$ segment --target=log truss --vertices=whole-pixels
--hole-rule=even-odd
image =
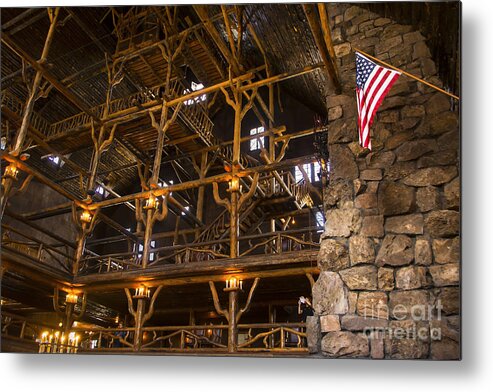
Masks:
[[[7,198],[26,191],[33,177],[68,199],[69,203],[19,217],[30,222],[31,216],[72,212],[72,219],[78,234],[71,255],[42,242],[35,257],[29,249],[31,260],[39,264],[46,255],[55,258],[72,280],[64,289],[72,289],[76,279],[89,278],[82,285],[99,282],[99,274],[128,273],[128,281],[117,284],[126,292],[128,311],[135,321],[135,328],[128,330],[125,338],[107,331],[106,336],[134,350],[152,349],[180,337],[180,350],[191,343],[194,348],[204,344],[232,352],[252,348],[261,340],[268,349],[284,348],[286,334],[290,333],[298,337],[297,348],[302,348],[305,334],[294,326],[268,326],[266,331],[252,334],[252,328],[247,328],[248,337],[240,346],[237,342],[240,317],[249,310],[260,276],[275,276],[279,272],[246,273],[253,281],[245,306],[237,310],[237,293],[231,290],[228,310],[221,308],[213,280],[206,276],[201,279],[209,283],[216,311],[225,317],[230,336],[226,345],[200,334],[197,327],[153,331],[153,340],[143,343],[144,324],[152,317],[155,301],[163,286],[151,283],[156,288],[146,314],[144,299],[138,299],[134,309],[129,289],[138,283],[132,272],[174,264],[238,259],[257,254],[277,256],[317,248],[317,229],[280,233],[276,228],[276,215],[266,213],[264,197],[293,202],[299,212],[322,200],[320,192],[313,186],[303,165],[320,159],[313,155],[284,160],[291,140],[326,130],[320,129],[285,134],[287,128],[276,123],[274,88],[284,81],[309,74],[325,68],[334,86],[338,86],[337,68],[327,25],[327,10],[320,5],[304,7],[324,62],[277,74],[268,60],[264,46],[241,5],[222,6],[220,14],[211,17],[206,6],[193,6],[197,25],[187,16],[185,27],[180,21],[178,7],[164,7],[164,12],[134,8],[122,15],[112,8],[117,43],[114,54],[107,53],[105,45],[96,43],[105,54],[105,61],[59,80],[46,64],[49,49],[56,29],[72,18],[81,26],[88,26],[69,9],[65,20],[59,21],[60,8],[48,10],[50,25],[41,59],[37,61],[17,43],[12,32],[2,35],[2,42],[20,58],[23,65],[21,75],[27,87],[28,98],[25,103],[9,91],[2,92],[2,112],[21,125],[2,158],[25,176],[18,188],[13,187],[14,180],[3,179],[2,212],[12,216],[13,212],[6,210]],[[103,173],[100,167],[102,158],[117,143],[133,158],[121,167],[116,167],[115,172],[135,168],[141,187],[141,192],[122,195],[110,189],[113,196],[101,201],[94,194],[100,184]],[[99,221],[114,227],[123,237],[144,246],[141,255],[134,244],[132,252],[102,255],[87,250],[87,242]],[[219,78],[200,90],[192,91],[178,63],[185,61],[196,70],[200,68],[194,61],[192,42],[197,42],[211,61]],[[58,158],[72,170],[69,177],[53,180],[24,160],[21,155],[27,149],[40,149]],[[50,123],[32,109],[38,99],[52,97],[54,91],[81,112],[61,120]],[[209,113],[223,101],[234,111],[233,139],[225,142],[213,135],[214,126]],[[92,107],[73,88],[102,71],[106,74],[105,102]],[[183,234],[184,243],[155,249],[151,249],[151,241],[165,234],[152,232],[156,222],[165,221],[172,206],[177,219],[174,239]],[[93,150],[89,168],[84,168],[63,151],[69,140],[80,137],[89,140]],[[126,138],[126,130],[133,123],[154,131],[156,142],[152,152],[142,150]],[[134,211],[137,228],[133,234],[103,213],[103,209],[123,204]],[[143,87],[136,71],[138,62],[159,84],[146,86],[123,97],[115,92],[126,82]],[[244,67],[245,38],[248,34],[262,55],[264,64],[251,69]],[[225,209],[210,225],[204,222],[205,193],[208,186],[212,187],[213,200]],[[266,131],[261,136],[241,136],[242,121],[251,109]],[[178,178],[185,177],[178,184],[165,184],[160,177],[161,167],[171,162]],[[255,139],[261,144],[260,162],[245,154],[240,145]],[[295,271],[279,271],[280,275],[306,274],[311,285],[316,268],[309,269],[305,266]],[[195,239],[189,241],[180,226],[181,214],[193,223],[190,231]],[[76,315],[72,310],[66,312],[65,330],[85,312]],[[75,181],[79,184],[80,194],[67,190],[59,183]],[[147,53],[159,56],[165,72],[160,74]],[[33,247],[6,242],[8,253]],[[298,184],[291,171],[298,166],[304,177],[303,184]],[[263,233],[259,227],[266,219],[271,221],[270,231]],[[192,166],[198,179],[190,175],[180,161]],[[17,253],[11,253],[8,268],[15,268]],[[54,305],[57,312],[61,312],[56,287]],[[36,71],[34,81],[29,80],[29,69]],[[260,92],[263,88],[268,89],[268,102]],[[203,104],[200,97],[208,95],[209,100]],[[95,43],[99,37],[88,34]],[[142,33],[142,26],[153,25]],[[217,26],[222,27],[226,35],[222,35]],[[212,71],[203,71],[208,79]],[[288,229],[286,221],[279,228]],[[224,184],[228,195],[223,198]],[[84,293],[83,310],[87,306]],[[101,244],[111,243],[103,238]]]

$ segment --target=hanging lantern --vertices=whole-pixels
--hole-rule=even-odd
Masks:
[[[92,214],[87,210],[83,210],[80,216],[80,220],[85,223],[90,223],[92,220]]]
[[[17,180],[18,173],[19,171],[15,164],[13,163],[11,163],[5,168],[4,175],[5,178],[9,178],[13,180]]]
[[[152,193],[147,200],[145,204],[144,209],[157,209],[158,207],[158,200]]]

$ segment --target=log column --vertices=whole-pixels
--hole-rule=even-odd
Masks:
[[[29,95],[25,105],[21,126],[16,134],[13,149],[8,153],[16,158],[21,154],[27,134],[35,102],[40,96],[40,89],[43,76],[42,70],[38,69],[35,75],[33,83],[31,86],[27,85]],[[50,26],[46,38],[41,57],[38,61],[39,66],[46,63],[57,23],[60,7],[58,7],[53,10],[48,8],[48,13],[50,20]],[[5,176],[2,180],[2,190],[0,198],[0,220],[2,217],[15,180],[14,176]]]

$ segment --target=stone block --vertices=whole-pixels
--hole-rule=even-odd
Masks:
[[[417,170],[413,173],[404,178],[403,183],[410,186],[423,187],[433,185],[435,186],[440,185],[447,183],[457,176],[457,169],[455,166],[439,167],[432,167],[420,169]]]
[[[459,284],[460,276],[460,265],[457,263],[448,263],[450,264],[434,265],[429,267],[429,271],[432,277],[434,285],[439,287],[446,286],[451,286]]]
[[[381,169],[390,167],[395,161],[396,155],[391,151],[382,151],[380,152],[373,152],[367,155],[366,162],[369,168],[379,168]]]
[[[411,214],[409,215],[403,215],[392,217],[386,218],[385,229],[386,233],[405,234],[423,234],[424,221],[422,214]]]
[[[378,191],[378,207],[381,214],[386,215],[395,215],[404,214],[410,211],[414,201],[414,189],[402,184],[386,181],[380,183]]]
[[[373,263],[375,258],[375,252],[374,248],[373,241],[367,237],[361,236],[352,236],[349,241],[349,253],[351,265],[354,265],[362,263]]]
[[[443,264],[450,263],[458,263],[460,260],[460,237],[456,237],[451,239],[435,239],[432,244],[435,263]]]
[[[377,290],[377,269],[373,266],[368,265],[366,266],[357,266],[346,269],[339,272],[342,279],[347,286],[351,290]]]
[[[390,291],[394,289],[394,270],[391,268],[383,268],[383,267],[378,269],[378,288],[379,290]]]
[[[309,352],[313,354],[320,352],[320,344],[322,336],[321,333],[320,321],[318,316],[308,316],[306,322],[307,345]]]
[[[325,239],[321,241],[320,250],[317,257],[317,264],[321,271],[337,271],[349,267],[350,263],[349,255],[347,246],[344,241],[329,239]]]
[[[412,289],[416,289],[430,285],[426,274],[426,267],[418,266],[408,266],[398,269],[396,272],[396,287],[399,289],[409,290]]]
[[[429,310],[430,302],[430,296],[428,291],[424,290],[412,290],[408,291],[394,291],[389,293],[389,305],[390,317],[393,319],[400,319],[398,320],[408,319],[412,317],[426,319]]]
[[[440,289],[440,292],[437,297],[437,302],[438,300],[442,309],[442,314],[449,315],[455,315],[459,314],[460,310],[460,291],[459,287],[444,287]]]
[[[398,266],[409,264],[414,260],[414,250],[412,241],[408,236],[388,234],[385,237],[382,243],[376,258],[376,264],[379,266],[387,265]]]
[[[369,344],[368,339],[365,335],[344,331],[339,331],[337,332],[330,332],[323,337],[321,347],[324,354],[328,356],[337,358],[342,357],[369,357]]]
[[[373,216],[366,216],[362,218],[362,225],[360,233],[361,235],[371,237],[384,237],[384,219],[383,215],[375,215]]]
[[[380,328],[384,328],[388,326],[388,320],[380,318],[375,318],[365,317],[357,315],[344,315],[341,319],[341,326],[343,330],[356,331],[363,331],[366,329]]]
[[[347,293],[342,280],[338,273],[326,271],[320,273],[319,277],[314,285],[312,290],[313,300],[313,306],[315,311],[318,315],[333,314],[346,314],[348,310],[348,306]]]
[[[377,181],[382,179],[382,170],[380,169],[365,169],[367,170],[362,170],[360,175],[360,179],[364,180],[373,181]]]
[[[353,180],[359,177],[359,171],[354,156],[348,147],[341,145],[336,144],[329,147],[331,159],[331,177],[335,179],[340,178],[351,180]]]
[[[341,325],[340,323],[339,316],[335,315],[324,315],[320,317],[320,321],[321,331],[323,333],[336,331],[340,331],[341,329]]]
[[[428,233],[433,237],[450,237],[455,236],[459,234],[460,226],[460,216],[459,212],[455,211],[447,210],[439,210],[437,211],[433,211],[428,214],[425,219],[425,228]]]
[[[326,215],[325,231],[323,235],[324,238],[329,237],[349,237],[352,233],[356,233],[360,230],[362,221],[360,210],[355,208],[341,208],[339,209],[332,209],[327,212]]]
[[[370,318],[389,319],[387,294],[383,292],[360,292],[358,297],[357,306],[357,314],[364,317]]]
[[[397,161],[407,161],[414,160],[430,152],[437,150],[437,145],[435,140],[425,139],[420,139],[422,140],[408,141],[406,142],[396,149]]]
[[[460,209],[460,181],[458,177],[449,183],[445,185],[444,190],[444,208],[449,209]]]
[[[416,239],[415,248],[415,260],[416,264],[421,265],[430,265],[432,262],[432,252],[431,248],[430,243],[428,240],[424,239]]]
[[[425,187],[421,187],[417,189],[416,194],[416,204],[420,212],[427,212],[439,208],[440,202],[439,192],[436,187],[430,186]]]

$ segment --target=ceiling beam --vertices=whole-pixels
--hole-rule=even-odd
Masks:
[[[335,89],[336,93],[340,94],[341,90],[341,86],[337,68],[335,63],[335,59],[331,56],[327,47],[327,39],[331,43],[329,29],[328,25],[324,26],[325,34],[322,34],[320,19],[318,15],[317,6],[314,4],[309,4],[307,3],[302,5],[310,27],[314,39],[324,63],[326,72],[333,89]],[[326,14],[323,17],[327,23]]]

